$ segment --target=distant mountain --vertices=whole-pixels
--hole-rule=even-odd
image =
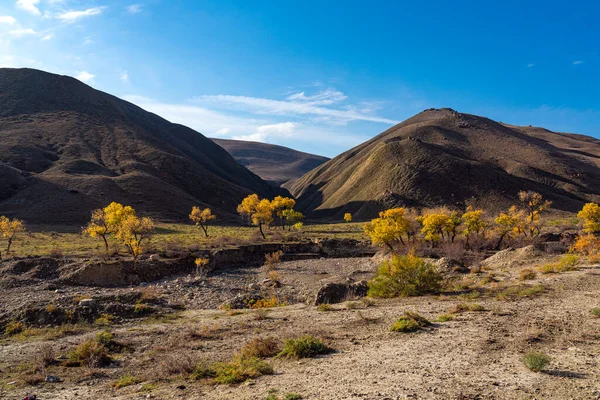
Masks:
[[[281,185],[287,182],[286,186],[293,181],[299,178],[306,173],[329,160],[329,158],[297,151],[286,147],[258,142],[219,139],[211,139],[226,150],[235,158],[237,162],[244,166],[265,180]]]
[[[460,113],[450,109],[429,109],[391,128],[370,140],[338,156],[303,176],[291,186],[291,191],[298,199],[299,208],[314,217],[321,216],[340,218],[344,212],[350,212],[361,218],[370,218],[383,208],[395,206],[426,207],[445,205],[462,208],[469,202],[489,210],[497,211],[515,202],[518,190],[535,190],[552,200],[554,209],[573,211],[579,209],[585,201],[600,201],[600,140],[581,135],[552,132],[542,128],[511,126],[482,117]]]
[[[185,220],[193,205],[210,206],[221,220],[234,219],[236,206],[245,195],[255,192],[268,197],[288,192],[274,187],[240,165],[223,149],[196,131],[181,125],[171,123],[130,103],[94,89],[73,78],[30,69],[2,69],[0,73],[0,215],[16,216],[35,223],[82,223],[89,219],[91,210],[115,201],[132,205],[141,212],[166,220]]]

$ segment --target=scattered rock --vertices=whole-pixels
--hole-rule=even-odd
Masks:
[[[78,302],[79,306],[84,307],[91,308],[95,308],[97,305],[97,301],[91,298],[87,298],[89,299],[83,299]]]
[[[62,378],[61,380],[59,377],[51,375],[47,375],[45,379],[45,382],[52,383],[57,383],[62,382]]]
[[[347,283],[329,283],[321,287],[317,293],[314,305],[325,304],[333,304],[356,298],[360,298],[366,296],[368,291],[368,284],[365,280],[354,283],[345,282]]]
[[[237,295],[232,299],[223,303],[222,308],[228,309],[244,309],[249,308],[249,306],[264,298],[264,296],[257,292],[252,292],[250,293],[241,293]]]

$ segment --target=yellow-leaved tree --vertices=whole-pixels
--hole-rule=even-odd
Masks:
[[[283,211],[283,216],[285,219],[285,221],[288,226],[288,230],[291,230],[291,227],[294,226],[299,223],[301,224],[304,218],[304,215],[300,212],[296,211],[292,209],[288,209]]]
[[[149,239],[155,227],[153,220],[147,217],[139,218],[134,214],[133,215],[129,215],[121,220],[115,235],[133,257],[134,264],[143,251],[142,243],[148,239]]]
[[[583,206],[582,210],[579,211],[577,215],[578,218],[583,219],[583,231],[589,233],[593,233],[600,232],[600,206],[595,203],[588,203]]]
[[[266,237],[262,228],[264,224],[270,224],[274,221],[273,214],[273,210],[271,203],[268,199],[260,199],[257,194],[252,194],[243,199],[242,203],[238,205],[237,212],[246,218],[254,225],[258,227],[263,239]]]
[[[205,234],[205,237],[209,237],[208,232],[208,226],[209,222],[216,219],[216,216],[212,214],[211,208],[200,209],[199,207],[194,206],[189,216],[190,220],[192,220],[197,226],[201,227]]]
[[[474,235],[479,235],[483,233],[486,227],[486,223],[483,219],[483,210],[479,209],[475,210],[470,205],[462,216],[463,225],[463,229],[462,233],[466,240],[465,245],[468,246],[470,237]]]
[[[405,208],[394,208],[379,212],[379,218],[374,219],[370,222],[364,224],[363,228],[366,234],[370,237],[373,244],[380,246],[387,246],[390,250],[394,251],[394,244],[405,244],[403,236],[408,236],[411,227],[411,223],[405,216]]]
[[[92,212],[92,217],[87,226],[83,229],[83,233],[91,238],[102,237],[105,247],[106,253],[109,254],[109,248],[108,237],[111,235],[115,235],[122,221],[126,218],[135,214],[135,210],[130,206],[124,206],[119,203],[113,202],[103,209],[97,209]]]
[[[544,200],[541,194],[533,191],[520,191],[518,194],[519,199],[525,209],[527,215],[526,215],[524,227],[530,233],[528,234],[532,237],[539,235],[541,231],[540,224],[540,214],[545,210],[551,206],[552,202],[548,200]]]
[[[348,223],[352,221],[352,214],[350,213],[345,213],[344,216],[344,221]]]
[[[10,219],[4,216],[0,216],[0,234],[3,238],[7,240],[6,254],[9,255],[13,242],[19,234],[25,231],[24,221],[17,219]]]
[[[505,238],[511,238],[523,232],[523,222],[525,218],[525,214],[523,210],[518,210],[516,206],[512,205],[507,212],[502,212],[494,221],[496,225],[496,230],[499,236],[499,239],[496,245],[496,249],[499,249],[502,243]]]
[[[287,197],[280,196],[276,196],[270,203],[272,210],[279,219],[283,230],[285,227],[286,219],[284,213],[285,212],[293,209],[296,203],[294,199]]]
[[[448,226],[452,224],[449,215],[441,212],[431,212],[426,214],[419,218],[422,225],[421,231],[426,241],[430,241],[433,245],[437,244],[443,238],[444,232],[448,231]]]

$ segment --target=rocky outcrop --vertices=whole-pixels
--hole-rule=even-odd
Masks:
[[[367,281],[359,281],[361,282],[347,283],[329,283],[320,288],[316,296],[314,304],[316,305],[323,304],[333,304],[364,297],[367,295],[368,289],[368,285]]]

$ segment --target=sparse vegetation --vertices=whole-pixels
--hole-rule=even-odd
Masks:
[[[245,357],[251,357],[266,358],[274,356],[280,352],[281,348],[281,342],[277,339],[270,337],[265,338],[256,338],[248,342],[243,346],[241,350],[241,354]]]
[[[534,372],[539,372],[544,370],[549,364],[551,360],[550,357],[543,353],[539,352],[528,352],[523,356],[522,361],[527,368]]]
[[[333,352],[333,349],[326,345],[322,340],[310,335],[306,335],[298,338],[285,340],[282,351],[276,356],[280,357],[296,359],[305,358],[311,358],[316,356],[326,354]]]
[[[21,233],[25,232],[25,226],[23,221],[18,219],[10,219],[4,216],[0,216],[0,236],[4,238],[7,241],[6,254],[9,255],[11,251],[11,247],[14,241],[17,237]]]
[[[438,317],[436,321],[439,322],[446,322],[450,321],[454,319],[454,315],[452,314],[443,314],[439,316]]]
[[[331,305],[331,304],[324,303],[317,305],[317,311],[322,312],[334,311],[334,309]]]
[[[394,323],[390,329],[390,331],[394,332],[398,332],[405,333],[415,332],[424,328],[431,325],[431,322],[417,313],[413,312],[406,311],[404,315],[394,322]]]
[[[524,280],[532,280],[536,278],[536,274],[532,269],[526,268],[522,270],[521,270],[519,274],[519,280],[523,281]]]
[[[240,383],[250,379],[256,378],[264,375],[268,375],[274,373],[272,366],[264,361],[257,357],[245,357],[241,355],[235,355],[232,361],[224,363],[218,363],[213,366],[214,374],[214,382],[221,384],[231,384]]]
[[[391,261],[385,261],[379,266],[377,274],[373,280],[369,282],[369,296],[376,297],[404,297],[438,293],[442,286],[442,282],[443,278],[433,265],[426,262],[422,259],[410,254],[406,256],[394,256]]]
[[[600,307],[596,307],[596,308],[591,309],[591,311],[590,311],[593,317],[594,316],[596,318],[600,318]]]
[[[209,222],[215,220],[216,216],[212,214],[211,208],[206,208],[202,210],[198,207],[194,206],[189,216],[190,220],[195,223],[195,225],[201,228],[204,233],[206,238],[210,237],[209,236],[208,231]]]
[[[129,374],[121,376],[116,382],[114,382],[112,386],[117,389],[133,385],[141,382],[141,379],[132,375]]]

